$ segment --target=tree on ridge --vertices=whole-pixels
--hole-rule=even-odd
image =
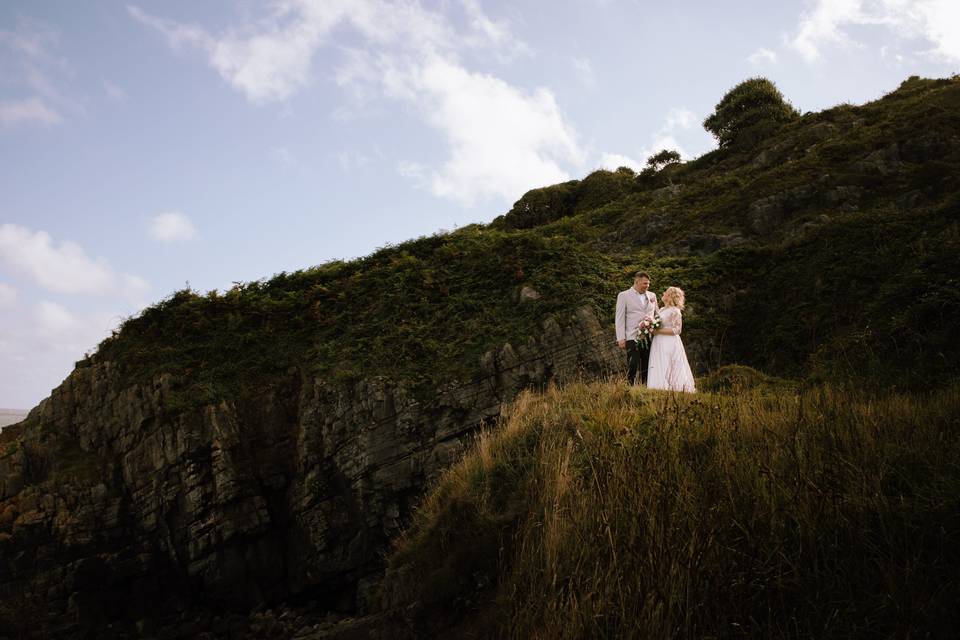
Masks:
[[[798,118],[800,114],[783,96],[772,81],[762,77],[745,80],[728,91],[716,106],[714,113],[707,117],[703,124],[706,130],[716,137],[721,148],[735,146],[749,148],[768,136],[782,124]]]

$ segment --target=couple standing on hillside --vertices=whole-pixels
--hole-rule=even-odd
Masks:
[[[635,384],[638,373],[642,383],[653,389],[695,392],[695,383],[680,336],[682,325],[682,312],[685,300],[684,293],[679,287],[669,287],[662,296],[664,308],[660,310],[656,295],[649,291],[650,277],[646,272],[639,271],[635,274],[633,286],[619,293],[616,304],[615,322],[618,346],[626,351],[628,362],[628,378],[631,385]]]

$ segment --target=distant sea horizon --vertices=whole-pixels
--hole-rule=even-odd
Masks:
[[[28,413],[28,410],[23,410],[0,408],[0,430],[7,426],[17,423],[24,419]]]

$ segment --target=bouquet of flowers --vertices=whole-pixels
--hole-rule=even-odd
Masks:
[[[662,324],[659,316],[647,316],[640,321],[638,327],[637,340],[637,344],[645,348],[649,348],[656,330],[660,328]]]

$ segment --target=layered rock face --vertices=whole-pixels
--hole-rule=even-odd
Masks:
[[[376,582],[384,551],[432,480],[459,455],[472,432],[524,388],[583,374],[594,376],[617,372],[623,360],[610,328],[601,327],[591,309],[583,308],[566,317],[545,319],[539,336],[523,344],[505,344],[484,356],[476,380],[453,382],[424,399],[388,376],[360,381],[347,390],[295,370],[248,396],[198,408],[181,408],[176,379],[162,375],[148,385],[128,385],[108,362],[76,370],[24,422],[3,432],[0,446],[0,634],[22,632],[25,620],[36,634],[71,638],[103,628],[112,621],[148,619],[186,609],[237,611],[287,601],[316,601],[319,607],[344,611],[363,609]]]

